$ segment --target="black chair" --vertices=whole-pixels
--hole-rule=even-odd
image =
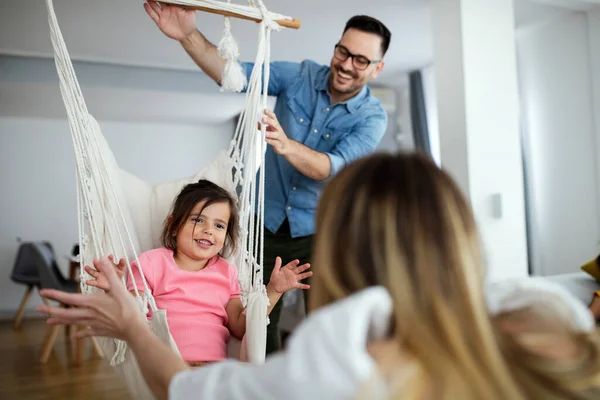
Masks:
[[[40,288],[40,277],[38,267],[36,264],[37,260],[32,242],[20,242],[20,244],[10,278],[14,283],[21,284],[28,286],[22,299],[14,321],[14,328],[19,330],[27,303],[34,288]],[[46,242],[41,242],[46,246],[51,247],[50,243]],[[46,303],[48,302],[44,299],[43,299]]]
[[[33,254],[36,260],[36,266],[37,266],[40,279],[40,287],[43,289],[54,289],[74,293],[78,292],[79,288],[79,283],[75,280],[71,280],[64,277],[57,264],[54,252],[51,246],[44,242],[34,242],[32,245],[34,249]]]
[[[39,287],[42,289],[53,289],[73,293],[79,292],[79,285],[78,281],[72,280],[65,278],[58,267],[52,247],[43,242],[35,242],[31,243],[32,251],[31,253],[38,270],[39,278]],[[60,325],[53,325],[48,327],[48,330],[44,344],[42,348],[41,362],[46,363],[54,346]],[[66,326],[66,334],[69,335],[70,326]],[[64,307],[66,305],[60,304]]]

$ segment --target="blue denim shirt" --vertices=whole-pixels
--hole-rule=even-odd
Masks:
[[[384,134],[387,126],[387,116],[379,101],[370,95],[370,89],[365,86],[361,92],[345,102],[332,105],[328,91],[329,67],[305,59],[302,63],[284,62],[274,62],[270,63],[269,95],[277,96],[274,112],[284,131],[288,137],[328,156],[331,163],[331,176],[335,175],[344,165],[356,159],[373,152]],[[303,175],[290,164],[283,156],[276,154],[271,146],[267,146],[265,158],[265,227],[272,232],[276,232],[287,216],[292,237],[300,237],[314,234],[316,208],[322,190],[327,181],[317,181]],[[241,63],[249,80],[254,63]]]

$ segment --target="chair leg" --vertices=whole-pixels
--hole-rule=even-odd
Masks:
[[[48,360],[57,338],[59,332],[58,331],[61,325],[54,325],[49,327],[47,336],[44,344],[42,349],[42,353],[40,361],[42,363],[46,363]]]
[[[80,367],[83,363],[84,350],[85,342],[86,338],[79,338],[76,340],[75,361],[75,365]],[[95,337],[89,337],[95,352],[102,359],[104,356],[103,352],[100,346]],[[76,326],[76,331],[81,331],[86,329],[88,327],[82,326]]]
[[[72,325],[65,325],[65,336],[67,340],[69,340],[71,335],[71,329]],[[61,307],[68,308],[70,308],[70,306],[63,304],[61,304]]]
[[[103,358],[104,357],[103,352],[96,338],[94,337],[90,337],[91,340],[95,351],[97,355],[101,358]]]
[[[25,310],[26,305],[31,295],[32,289],[33,291],[33,286],[28,286],[24,295],[22,299],[14,321],[14,330],[18,330],[20,327]]]
[[[75,365],[80,366],[83,364],[84,339],[83,338],[79,338],[76,340]],[[85,329],[87,329],[83,326],[77,326],[75,331],[81,331]]]

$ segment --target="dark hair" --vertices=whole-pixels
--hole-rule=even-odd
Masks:
[[[391,33],[383,23],[375,18],[363,15],[357,15],[348,20],[344,29],[344,34],[349,29],[353,28],[361,31],[378,35],[381,39],[381,47],[382,57],[387,52],[391,39]]]
[[[221,187],[208,180],[199,180],[198,182],[186,185],[178,195],[173,204],[172,210],[169,218],[165,219],[163,230],[161,236],[162,245],[176,253],[177,249],[177,243],[176,236],[186,221],[194,207],[201,201],[205,201],[202,210],[211,204],[220,203],[228,203],[230,207],[230,217],[227,227],[226,237],[223,249],[220,254],[226,258],[233,253],[237,245],[239,226],[239,218],[235,199],[231,194]]]

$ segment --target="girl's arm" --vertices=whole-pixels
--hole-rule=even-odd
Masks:
[[[233,336],[241,340],[246,332],[246,319],[245,310],[242,303],[240,297],[230,299],[226,306],[226,310],[228,318],[227,327]]]
[[[300,260],[295,260],[282,267],[281,266],[282,262],[280,257],[277,257],[273,271],[266,289],[270,304],[267,310],[267,315],[269,315],[278,301],[279,301],[283,293],[294,288],[309,289],[309,285],[298,283],[302,280],[311,276],[313,272],[303,272],[310,268],[310,264],[305,264],[298,266]],[[241,340],[246,332],[246,316],[244,308],[239,298],[234,298],[229,300],[226,309],[228,320],[227,326],[233,336]]]
[[[269,301],[269,306],[267,310],[267,315],[271,315],[270,314],[274,307],[280,299],[282,297],[283,293],[281,293],[275,290],[271,282],[266,286],[266,290]]]

